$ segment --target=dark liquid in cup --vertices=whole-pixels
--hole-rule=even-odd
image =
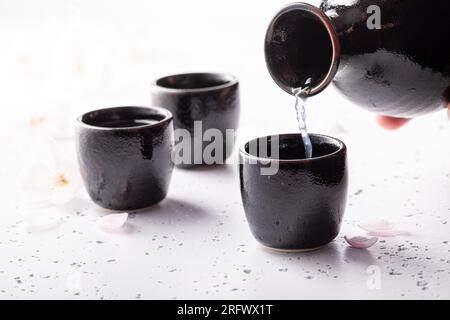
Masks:
[[[107,128],[121,128],[138,127],[142,126],[155,124],[159,122],[158,120],[150,119],[119,119],[115,120],[112,120],[96,123],[97,126]]]

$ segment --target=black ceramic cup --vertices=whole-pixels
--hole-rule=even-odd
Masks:
[[[346,205],[348,182],[346,147],[343,142],[331,137],[314,134],[310,135],[313,146],[313,158],[305,160],[305,152],[300,134],[282,134],[282,135],[259,138],[244,144],[240,150],[240,162],[239,166],[241,195],[248,223],[253,234],[258,241],[265,246],[280,251],[297,252],[315,250],[333,241],[339,233]],[[264,174],[262,169],[272,168]]]
[[[171,113],[165,109],[153,107],[116,107],[89,112],[79,117],[77,122],[76,143],[79,164],[83,181],[92,200],[101,207],[114,210],[135,210],[145,208],[158,203],[166,197],[173,168],[171,157],[173,149],[173,126]]]
[[[238,125],[240,109],[239,84],[237,79],[233,75],[210,73],[192,73],[173,75],[158,79],[151,85],[151,104],[163,107],[171,111],[174,117],[175,138],[176,144],[174,155],[174,161],[177,166],[187,168],[205,165],[223,164],[233,151],[235,140],[235,135]]]

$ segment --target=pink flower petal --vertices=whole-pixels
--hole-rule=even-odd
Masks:
[[[51,169],[44,163],[38,161],[34,161],[24,166],[19,175],[18,191],[20,192],[20,206],[26,208],[36,208],[48,206],[50,199],[50,181]]]
[[[102,230],[108,232],[117,232],[121,230],[125,224],[128,218],[128,213],[124,213],[122,214],[113,214],[107,215],[98,219],[97,223],[97,227]]]
[[[378,242],[378,238],[374,237],[370,238],[359,236],[351,238],[349,238],[346,236],[344,237],[347,242],[352,248],[361,249],[366,249],[371,247]]]
[[[394,224],[388,221],[384,220],[377,220],[379,221],[375,221],[359,225],[360,228],[366,231],[367,231],[370,236],[379,237],[394,237],[400,235],[405,234],[405,232],[398,229],[396,227]]]
[[[394,237],[400,235],[406,234],[405,232],[400,230],[394,229],[390,230],[383,230],[368,232],[369,237],[370,236],[377,237]]]
[[[377,232],[395,229],[395,225],[392,223],[388,221],[384,220],[376,220],[378,221],[374,221],[367,223],[359,225],[359,227],[368,232]]]
[[[61,217],[51,214],[38,214],[40,215],[33,216],[27,219],[26,224],[26,231],[29,233],[40,233],[48,231],[55,229],[61,225],[63,221],[62,221]]]

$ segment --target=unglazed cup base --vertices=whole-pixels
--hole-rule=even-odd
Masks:
[[[279,253],[306,253],[316,251],[328,245],[329,244],[326,244],[324,245],[312,248],[300,249],[284,249],[274,248],[266,246],[263,245],[263,247],[272,251]]]

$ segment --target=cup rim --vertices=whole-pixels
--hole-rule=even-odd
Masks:
[[[153,106],[120,106],[116,107],[101,108],[97,109],[86,112],[81,115],[77,117],[77,122],[78,126],[97,130],[108,131],[115,131],[119,130],[124,131],[140,129],[158,127],[164,124],[173,120],[173,116],[171,112],[165,108]],[[131,109],[140,110],[152,110],[157,111],[158,114],[163,116],[164,118],[160,120],[155,123],[147,124],[131,127],[103,127],[90,124],[86,123],[83,119],[84,117],[96,112],[120,111],[121,110],[133,110]]]
[[[239,82],[237,77],[233,75],[228,73],[214,72],[195,72],[189,73],[181,73],[168,75],[159,78],[153,81],[151,85],[152,88],[156,88],[160,91],[170,92],[175,93],[196,93],[213,91],[222,89],[230,87],[235,85]],[[226,83],[219,85],[212,86],[201,88],[197,88],[185,89],[171,88],[159,85],[158,82],[165,79],[170,77],[189,76],[207,76],[209,75],[218,76],[224,79]]]
[[[270,163],[276,162],[281,163],[309,163],[317,161],[329,159],[334,157],[346,150],[347,148],[344,142],[337,138],[328,135],[311,133],[308,135],[311,136],[325,138],[332,140],[339,145],[339,149],[334,152],[321,156],[308,159],[276,159],[264,157],[259,157],[252,155],[245,150],[246,144],[252,141],[259,139],[271,137],[276,136],[280,137],[281,136],[285,137],[294,136],[299,136],[300,138],[300,133],[287,133],[283,134],[274,134],[266,136],[260,137],[255,138],[250,140],[243,143],[239,149],[239,154],[243,157],[251,159],[258,161],[262,161]]]

